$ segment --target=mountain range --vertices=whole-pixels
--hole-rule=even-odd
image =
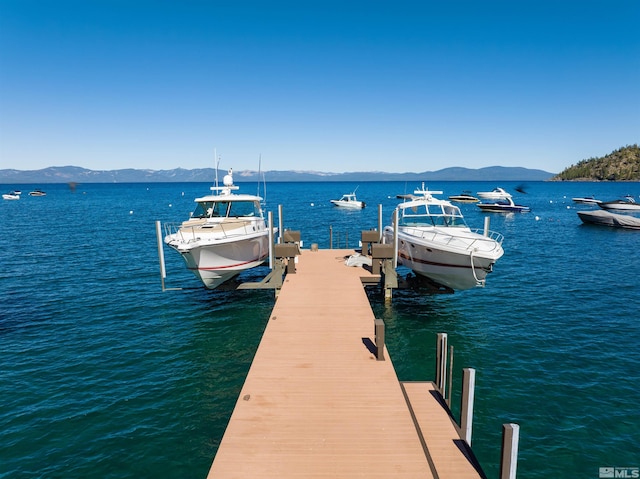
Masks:
[[[435,171],[395,173],[377,172],[355,172],[335,173],[297,170],[257,172],[252,170],[234,171],[235,182],[252,182],[265,180],[272,182],[291,182],[356,181],[360,182],[373,181],[543,181],[551,179],[555,174],[543,170],[518,167],[509,167],[494,166],[477,169],[451,167]],[[94,170],[74,166],[55,166],[37,170],[0,169],[0,184],[69,183],[124,183],[169,182],[213,182],[216,176],[214,168],[157,170],[141,169]],[[218,176],[221,180],[227,172],[218,169]]]

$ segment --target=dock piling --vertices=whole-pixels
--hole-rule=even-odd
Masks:
[[[470,447],[471,446],[472,430],[475,389],[475,369],[471,368],[463,368],[463,374],[461,396],[460,428],[462,437]]]
[[[385,336],[385,325],[383,319],[375,319],[375,337],[376,353],[376,357],[378,361],[384,360]]]
[[[503,425],[503,434],[502,451],[500,473],[500,479],[515,479],[516,476],[519,436],[519,424],[508,423]]]
[[[447,350],[448,352],[447,341],[448,337],[447,333],[437,333],[436,358],[436,386],[444,399],[446,388],[446,382],[447,370],[446,366],[447,362]]]

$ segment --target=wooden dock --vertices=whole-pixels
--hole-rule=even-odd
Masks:
[[[475,478],[484,477],[432,382],[399,383],[388,351],[384,351],[384,360],[376,360],[374,317],[360,277],[370,274],[361,267],[345,267],[344,260],[354,250],[302,250],[294,274],[287,274],[229,423],[208,475],[210,479],[240,478],[244,479],[329,478]]]

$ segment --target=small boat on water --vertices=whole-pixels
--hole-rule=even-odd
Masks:
[[[632,195],[627,195],[622,199],[610,201],[606,201],[598,203],[598,206],[603,209],[608,210],[615,210],[636,211],[640,211],[640,203],[636,203],[635,199]]]
[[[490,203],[486,202],[476,204],[482,211],[489,212],[505,212],[509,213],[516,212],[529,212],[531,207],[520,205],[515,204],[510,195],[509,197],[502,199]]]
[[[180,253],[187,266],[202,282],[207,289],[214,289],[245,270],[259,266],[269,257],[269,231],[261,205],[261,197],[252,195],[231,193],[240,188],[234,185],[231,169],[223,180],[223,186],[211,187],[212,192],[217,193],[201,197],[195,199],[197,206],[189,219],[179,224],[165,223],[165,243]]]
[[[17,191],[11,191],[11,192],[7,194],[3,194],[2,196],[4,200],[19,200],[21,192]]]
[[[338,207],[354,209],[361,209],[366,206],[364,202],[357,200],[355,192],[348,194],[341,195],[343,196],[337,200],[330,200],[332,204]]]
[[[397,218],[398,262],[416,273],[453,290],[465,290],[485,285],[486,277],[492,270],[494,264],[504,253],[502,246],[503,236],[498,233],[488,231],[485,235],[482,230],[472,230],[466,223],[459,207],[446,200],[436,198],[432,195],[443,193],[439,191],[428,191],[423,184],[421,189],[415,191],[411,198],[397,206]],[[394,244],[394,224],[383,227],[383,243]]]
[[[625,214],[618,214],[603,210],[596,210],[592,211],[578,211],[577,213],[584,224],[592,224],[611,227],[640,230],[640,218]]]
[[[42,196],[46,196],[46,194],[44,191],[37,189],[30,192],[29,193],[30,196],[34,196],[38,197]]]
[[[482,192],[477,192],[477,196],[481,199],[486,200],[501,200],[511,198],[511,194],[506,191],[500,187],[495,187],[492,191]]]
[[[468,203],[475,203],[480,201],[478,197],[473,196],[470,191],[469,191],[464,190],[461,194],[449,196],[448,199],[453,202]]]
[[[583,204],[597,204],[601,203],[601,200],[597,200],[594,196],[587,196],[585,197],[576,197],[572,198],[572,201],[576,203]]]

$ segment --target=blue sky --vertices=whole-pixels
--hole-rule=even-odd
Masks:
[[[265,2],[238,1],[0,0],[0,168],[37,169],[49,166],[74,165],[92,169],[146,168],[155,169],[212,167],[216,150],[222,168],[257,169],[260,156],[263,170],[281,170],[422,172],[451,167],[520,166],[558,172],[580,160],[604,155],[625,145],[640,143],[640,1],[379,1]]]

